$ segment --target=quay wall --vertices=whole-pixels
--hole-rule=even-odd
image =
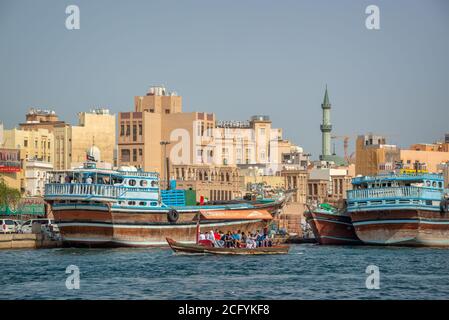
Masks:
[[[60,247],[62,242],[49,239],[43,234],[0,234],[0,249],[30,249],[49,248]]]

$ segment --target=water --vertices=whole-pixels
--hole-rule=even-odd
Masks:
[[[289,255],[269,256],[197,256],[175,255],[168,249],[76,249],[6,250],[0,251],[0,299],[449,299],[449,249],[427,248],[359,247],[336,247],[305,244],[293,245]],[[65,283],[68,275],[64,272],[69,264],[80,267],[80,290],[67,290]],[[367,275],[365,271],[368,265],[377,265],[380,270],[380,290],[367,290],[365,284]]]

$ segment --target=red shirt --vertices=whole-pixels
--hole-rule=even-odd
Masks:
[[[219,234],[220,233],[214,233],[214,236],[215,240],[220,240],[221,238]]]

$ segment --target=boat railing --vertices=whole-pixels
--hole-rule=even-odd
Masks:
[[[401,187],[395,187],[375,188],[352,190],[348,190],[347,195],[348,201],[368,200],[375,199],[432,199],[437,200],[441,198],[442,193],[441,189],[423,188],[411,186],[403,186]]]
[[[411,180],[415,179],[430,180],[443,180],[443,176],[441,174],[433,173],[409,173],[405,174],[393,173],[387,174],[380,174],[376,176],[363,176],[355,177],[351,180],[353,184],[360,184],[366,182],[375,182],[391,180]]]
[[[55,183],[45,184],[45,197],[68,196],[68,197],[105,198],[111,199],[120,198],[126,193],[128,189],[124,187],[118,186],[98,184],[71,183],[63,184]]]

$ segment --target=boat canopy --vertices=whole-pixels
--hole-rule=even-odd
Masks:
[[[200,210],[200,220],[243,220],[241,219],[248,220],[272,220],[273,218],[271,214],[266,210]]]

